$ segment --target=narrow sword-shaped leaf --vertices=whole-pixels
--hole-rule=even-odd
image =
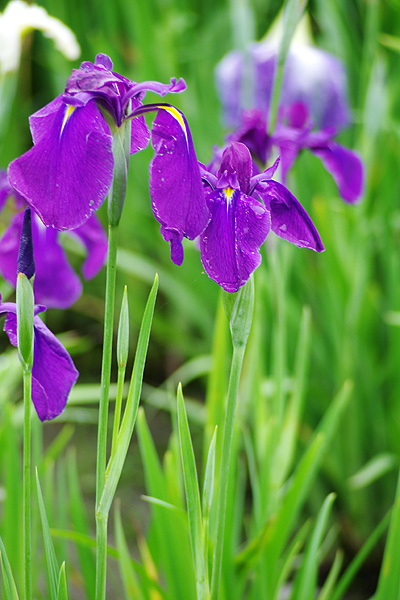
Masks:
[[[58,581],[58,585],[57,600],[68,600],[67,584],[66,580],[65,567],[65,562],[63,562],[60,569]]]
[[[59,571],[55,554],[54,547],[50,532],[42,493],[39,480],[37,468],[36,470],[36,478],[39,509],[42,526],[48,574],[50,585],[51,600],[58,600],[58,589]]]
[[[208,584],[206,575],[204,549],[204,539],[200,495],[197,473],[193,448],[184,403],[181,384],[179,385],[177,396],[178,417],[179,437],[186,493],[190,535],[196,579],[197,596],[198,600],[201,600],[209,598]]]
[[[4,586],[6,596],[6,600],[19,600],[17,590],[10,565],[4,545],[2,540],[0,537],[0,558],[1,568]]]
[[[130,387],[121,427],[117,439],[115,453],[112,457],[107,468],[104,488],[100,500],[97,512],[99,516],[107,516],[114,496],[125,460],[135,423],[138,409],[142,385],[143,375],[153,316],[158,287],[158,276],[156,275],[152,288],[150,292],[144,313],[141,326],[132,374]]]

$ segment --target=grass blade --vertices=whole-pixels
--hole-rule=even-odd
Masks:
[[[131,439],[136,419],[139,403],[142,385],[145,362],[147,353],[154,310],[158,287],[158,276],[156,276],[148,298],[143,317],[140,331],[127,401],[119,433],[118,434],[115,452],[111,459],[107,468],[105,484],[99,503],[98,510],[98,515],[108,515],[109,510],[117,487]]]
[[[68,600],[67,586],[65,570],[65,562],[63,562],[61,566],[58,581],[58,587],[57,600]]]
[[[197,473],[194,454],[187,417],[185,409],[181,385],[179,385],[177,396],[178,417],[179,437],[186,493],[190,535],[196,580],[197,596],[198,600],[209,598],[208,584],[206,576],[204,548],[204,539],[200,495]]]
[[[46,557],[49,582],[50,586],[51,600],[58,600],[58,590],[59,572],[52,539],[50,534],[44,502],[39,480],[37,469],[36,470],[36,478],[39,509],[42,527]]]
[[[132,565],[128,547],[123,529],[119,504],[115,510],[115,518],[114,522],[115,526],[115,534],[117,549],[119,553],[119,560],[118,562],[121,576],[125,592],[126,599],[134,598],[137,600],[143,600],[143,596],[141,590],[138,580]]]
[[[399,543],[400,535],[400,476],[399,478],[396,494],[396,499],[393,507],[390,525],[382,564],[376,594],[373,600],[398,600],[400,597],[400,547]]]
[[[0,556],[1,568],[4,586],[5,592],[5,596],[6,600],[19,600],[17,590],[10,565],[4,545],[2,540],[0,537]]]

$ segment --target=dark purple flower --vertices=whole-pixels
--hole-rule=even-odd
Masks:
[[[209,220],[209,214],[203,189],[199,166],[194,149],[190,132],[184,115],[173,107],[165,105],[160,108],[154,121],[152,131],[152,143],[155,151],[155,155],[150,166],[150,189],[153,211],[161,226],[161,232],[164,239],[170,243],[172,261],[179,266],[183,260],[183,252],[182,241],[183,237],[193,240],[203,231]]]
[[[36,214],[32,212],[32,224],[33,252],[36,265],[36,273],[34,281],[34,293],[37,301],[53,308],[68,308],[78,299],[82,291],[82,283],[70,265],[66,254],[60,242],[60,233],[52,228],[45,227]],[[78,239],[86,247],[87,255],[82,267],[82,272],[85,278],[89,279],[95,276],[104,264],[107,252],[107,237],[96,215],[92,215],[85,224],[68,234]],[[11,285],[16,286],[17,262],[24,212],[19,212],[13,216],[10,224],[0,239],[0,273]],[[24,202],[4,179],[4,187],[0,185],[0,196],[3,189],[7,190],[7,198],[12,196],[17,206],[27,206]]]
[[[40,420],[50,420],[57,416],[64,410],[68,396],[79,375],[69,354],[53,333],[47,327],[37,314],[47,309],[39,304],[35,307],[34,326],[34,353],[32,373],[32,400]],[[15,303],[2,303],[0,295],[0,314],[6,314],[4,330],[7,334],[12,345],[17,347],[17,320]]]
[[[15,189],[37,213],[45,225],[61,230],[74,229],[84,224],[105,199],[112,181],[114,161],[112,150],[112,136],[125,121],[131,118],[131,154],[147,147],[150,135],[144,119],[140,112],[145,91],[151,91],[163,95],[169,92],[179,92],[185,89],[185,81],[172,79],[170,85],[153,82],[135,83],[112,71],[112,62],[106,55],[98,54],[94,63],[84,62],[78,70],[74,70],[67,82],[64,93],[30,117],[30,125],[34,146],[26,153],[12,162],[8,171],[10,183]]]
[[[302,149],[308,149],[321,159],[325,167],[335,180],[341,196],[346,202],[353,203],[359,200],[363,193],[364,171],[359,155],[337,144],[334,138],[338,131],[350,123],[350,112],[348,103],[346,75],[342,63],[335,57],[315,47],[303,45],[295,46],[290,51],[285,64],[282,84],[280,92],[277,124],[271,136],[267,136],[267,123],[277,59],[276,47],[267,42],[252,45],[249,51],[253,85],[253,110],[244,111],[241,100],[243,96],[245,57],[239,52],[229,53],[219,64],[216,71],[217,83],[227,122],[237,127],[235,133],[228,137],[229,141],[240,141],[248,146],[254,158],[265,164],[274,145],[278,148],[281,159],[281,175],[283,182],[287,172]]]
[[[277,235],[300,247],[306,247],[320,252],[324,249],[318,233],[309,216],[294,196],[281,184],[272,179],[279,161],[262,173],[252,176],[252,159],[248,149],[243,143],[233,142],[223,153],[219,169],[215,175],[215,162],[213,166],[214,174],[203,168],[203,179],[210,216],[209,223],[200,236],[200,248],[203,265],[208,275],[228,292],[236,292],[248,279],[250,275],[259,265],[261,261],[259,249],[271,229]]]

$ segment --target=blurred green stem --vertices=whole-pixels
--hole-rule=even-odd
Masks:
[[[106,283],[105,304],[104,333],[99,413],[98,428],[96,486],[96,539],[97,543],[96,562],[96,600],[101,600],[105,598],[106,567],[107,551],[107,520],[97,518],[97,510],[105,482],[108,416],[109,394],[111,370],[114,314],[116,271],[116,263],[118,232],[118,225],[109,225],[108,250]]]
[[[23,452],[23,512],[24,546],[24,578],[25,600],[31,600],[32,596],[31,550],[31,403],[32,375],[31,370],[24,370],[23,376],[24,414],[24,429]]]
[[[234,346],[227,400],[226,415],[224,428],[221,458],[216,524],[216,537],[214,551],[211,592],[211,600],[218,600],[221,575],[225,521],[230,463],[235,411],[238,394],[240,378],[242,368],[245,349],[245,345]]]

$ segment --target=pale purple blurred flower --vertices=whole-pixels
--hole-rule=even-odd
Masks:
[[[343,64],[335,57],[324,51],[309,45],[296,45],[290,50],[285,64],[279,100],[276,126],[271,135],[267,135],[267,125],[277,60],[276,46],[267,40],[250,46],[247,63],[243,54],[237,51],[232,52],[223,58],[216,70],[216,80],[226,122],[237,129],[228,139],[246,143],[256,159],[265,164],[271,154],[272,146],[277,146],[281,157],[282,181],[301,150],[307,148],[319,157],[338,185],[339,193],[346,202],[353,203],[361,199],[364,182],[364,169],[358,154],[337,144],[335,137],[339,131],[350,124],[351,117],[348,99],[346,74]],[[252,70],[251,107],[243,106],[244,86],[248,83],[244,70],[249,63]]]

